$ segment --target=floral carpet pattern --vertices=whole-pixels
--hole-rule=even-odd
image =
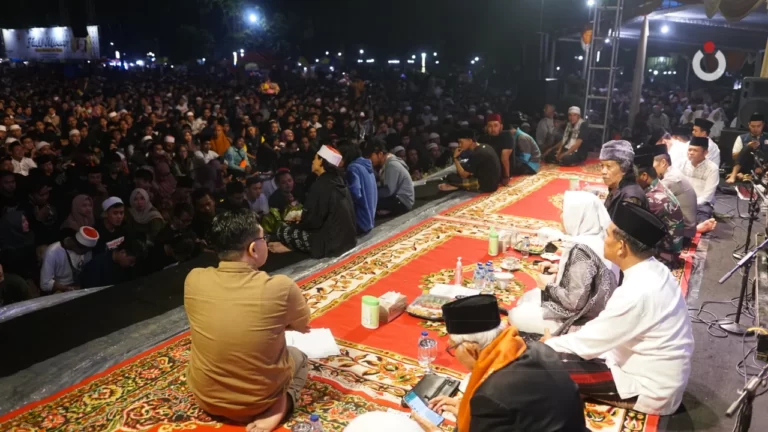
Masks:
[[[415,335],[426,329],[444,345],[445,325],[404,315],[374,331],[359,329],[359,301],[363,294],[379,295],[389,290],[404,292],[410,300],[439,283],[452,283],[454,276],[454,267],[457,251],[464,257],[463,279],[468,283],[474,267],[468,263],[492,260],[497,267],[503,257],[487,257],[487,225],[455,222],[438,217],[430,219],[367,249],[299,283],[312,311],[313,327],[332,329],[341,350],[340,355],[310,362],[309,380],[301,395],[294,418],[281,430],[289,430],[296,421],[306,421],[311,413],[320,415],[325,431],[342,431],[347,423],[356,416],[369,411],[403,410],[399,404],[402,397],[425,373],[416,360],[415,347],[402,334]],[[114,431],[243,430],[243,425],[226,424],[200,410],[186,385],[186,368],[191,346],[189,335],[185,333],[59,393],[0,418],[0,431]],[[573,173],[546,171],[536,176],[516,179],[513,185],[490,195],[482,195],[448,212],[452,217],[493,219],[494,214],[503,220],[520,222],[523,218],[493,212],[534,194],[548,182],[570,177]],[[609,406],[586,403],[585,418],[591,431],[612,432],[656,432],[659,418]],[[532,265],[526,262],[507,288],[493,290],[504,307],[512,307],[525,290],[535,287]],[[436,373],[461,380],[465,375],[454,359],[443,356],[432,365]],[[550,220],[540,221],[530,218],[529,226],[560,226]],[[674,273],[685,285],[686,270],[680,269]],[[575,175],[594,181],[588,174],[582,172]],[[554,208],[545,195],[541,201]],[[452,430],[453,424],[447,422],[443,429]]]

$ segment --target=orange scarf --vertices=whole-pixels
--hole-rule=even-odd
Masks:
[[[527,348],[524,340],[520,337],[517,328],[511,326],[506,329],[488,346],[482,350],[475,364],[466,390],[459,406],[458,425],[459,432],[469,432],[471,415],[470,408],[470,402],[476,390],[490,375],[512,363],[524,353]]]

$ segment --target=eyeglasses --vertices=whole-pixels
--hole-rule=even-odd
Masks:
[[[458,347],[459,347],[466,342],[461,342],[455,345],[450,345],[446,347],[446,353],[450,355],[452,357],[456,357],[456,351]]]

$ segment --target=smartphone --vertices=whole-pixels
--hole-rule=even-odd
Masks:
[[[442,416],[429,408],[423,400],[415,392],[411,391],[405,395],[404,400],[409,407],[414,410],[417,414],[426,419],[435,426],[439,426],[444,420]]]

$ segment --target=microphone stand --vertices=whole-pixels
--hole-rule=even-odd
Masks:
[[[750,180],[751,188],[748,214],[749,220],[744,250],[744,257],[737,263],[735,267],[728,272],[719,280],[719,284],[722,284],[730,278],[740,268],[744,267],[740,293],[735,320],[726,319],[718,320],[717,323],[721,329],[729,333],[737,335],[743,335],[748,333],[746,328],[740,324],[740,320],[749,280],[749,274],[753,260],[757,252],[768,244],[768,239],[750,251],[749,249],[753,224],[758,218],[760,210],[760,201],[766,198],[763,193],[757,188],[754,181]],[[761,199],[757,199],[758,193]],[[753,172],[753,178],[758,178],[756,177]]]
[[[757,393],[757,389],[761,383],[765,386],[765,381],[768,377],[768,364],[754,377],[741,389],[737,400],[733,402],[725,413],[726,417],[731,418],[736,414],[736,422],[733,431],[746,432],[750,429],[751,424],[753,403]]]

